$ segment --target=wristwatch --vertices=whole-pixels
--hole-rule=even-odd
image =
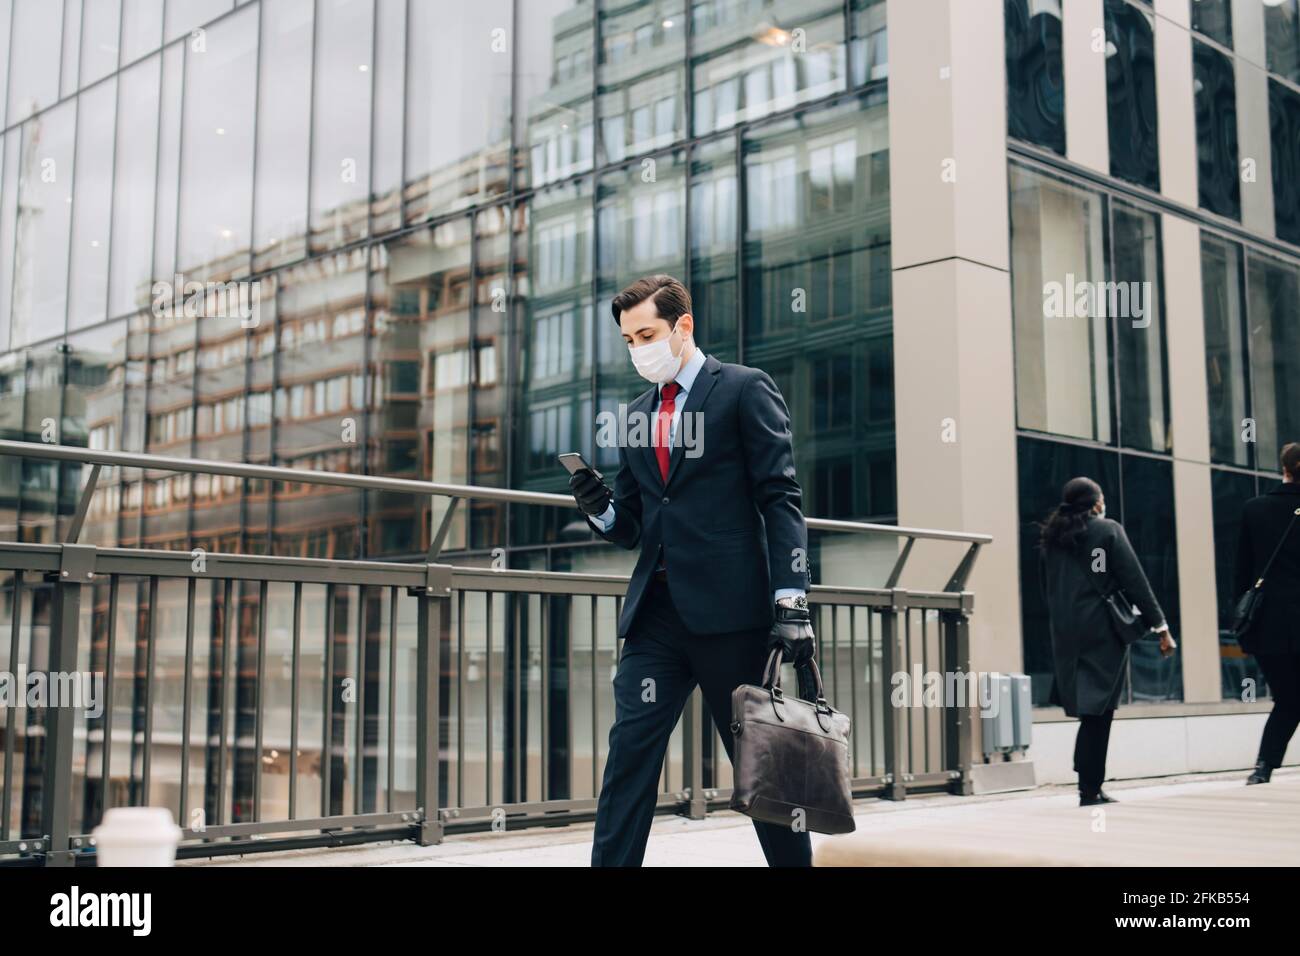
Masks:
[[[783,606],[801,609],[807,609],[808,605],[805,595],[798,595],[791,597],[788,596],[777,599],[776,603]]]

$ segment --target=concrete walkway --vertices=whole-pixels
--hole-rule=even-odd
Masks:
[[[1106,790],[1120,802],[1100,808],[1080,808],[1074,790],[1060,787],[978,797],[914,796],[897,803],[876,799],[862,800],[856,813],[857,833],[843,836],[812,835],[817,865],[1188,865],[1263,866],[1300,864],[1300,768],[1275,771],[1272,784],[1244,787],[1246,772],[1106,783]],[[190,866],[589,866],[592,824],[576,824],[567,827],[451,836],[441,846],[419,847],[403,842],[362,847],[290,851],[178,862]],[[749,819],[726,811],[696,822],[677,816],[656,819],[645,858],[646,866],[761,866],[765,864]]]

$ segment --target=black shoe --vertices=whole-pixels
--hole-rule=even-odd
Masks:
[[[1080,792],[1080,806],[1090,806],[1102,804],[1119,802],[1116,799],[1111,797],[1099,788],[1095,794],[1090,795]]]
[[[1271,772],[1273,768],[1263,761],[1256,762],[1254,771],[1246,781],[1247,785],[1261,784],[1270,782]]]

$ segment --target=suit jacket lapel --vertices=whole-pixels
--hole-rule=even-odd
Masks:
[[[642,440],[635,443],[635,447],[629,449],[628,458],[630,464],[639,462],[645,477],[651,482],[653,487],[664,487],[653,447],[654,407],[658,392],[658,386],[653,386],[648,391],[643,393],[628,406],[629,428],[639,414],[648,425]]]
[[[678,423],[670,460],[667,484],[671,483],[679,467],[685,452],[684,438],[687,416],[700,411],[717,381],[717,376],[721,368],[721,363],[711,356],[706,356],[704,365],[698,374],[689,392]],[[657,477],[657,463],[655,471]]]

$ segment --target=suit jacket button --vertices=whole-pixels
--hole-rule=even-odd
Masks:
[[[669,503],[669,497],[666,496],[662,498],[662,504],[666,504],[665,505]]]

